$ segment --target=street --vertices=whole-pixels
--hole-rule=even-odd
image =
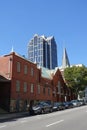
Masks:
[[[81,106],[83,107],[71,108],[73,109],[68,109],[61,111],[59,111],[47,114],[31,116],[29,117],[19,118],[10,120],[0,123],[0,130],[58,130],[56,129],[61,130],[87,130],[87,106]]]

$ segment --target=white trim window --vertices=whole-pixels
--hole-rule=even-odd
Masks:
[[[20,66],[21,68],[20,62],[17,62],[17,72],[20,72]]]
[[[31,84],[30,92],[33,93],[34,93],[34,84]]]
[[[37,90],[39,95],[40,93],[40,86],[39,84],[37,89],[39,90]]]
[[[58,83],[58,94],[61,94],[61,84],[59,80]]]
[[[18,80],[16,80],[16,92],[20,92],[20,81]]]
[[[24,92],[27,92],[27,82],[24,82]]]
[[[35,69],[31,68],[31,76],[34,76],[34,70]]]
[[[27,74],[28,73],[28,69],[27,65],[24,65],[24,74]]]

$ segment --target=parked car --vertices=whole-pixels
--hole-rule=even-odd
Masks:
[[[78,100],[81,106],[84,105],[85,105],[85,101],[83,100]]]
[[[73,105],[73,107],[77,107],[81,106],[80,102],[77,100],[72,100],[71,102]]]
[[[73,108],[73,103],[69,101],[67,102],[65,102],[63,103],[66,109],[69,108]]]
[[[36,114],[44,114],[45,113],[52,112],[52,106],[45,102],[39,102],[38,104],[32,107],[33,113]]]
[[[61,102],[55,102],[53,105],[53,111],[56,111],[65,109],[65,107],[63,103]]]

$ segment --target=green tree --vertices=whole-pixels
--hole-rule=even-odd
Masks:
[[[74,66],[73,67],[69,67],[64,70],[64,76],[67,86],[71,88],[72,90],[73,88],[74,93],[78,95],[79,91],[83,91],[87,85],[87,68],[84,66],[80,67]]]

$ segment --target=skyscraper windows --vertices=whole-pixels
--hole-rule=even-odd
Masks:
[[[35,62],[35,61],[40,65],[49,69],[55,69],[53,68],[57,67],[57,46],[55,40],[53,36],[52,37],[38,36],[36,33],[34,36],[30,41],[28,45],[28,59],[33,62]]]

